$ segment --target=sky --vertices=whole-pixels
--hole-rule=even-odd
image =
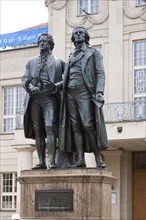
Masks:
[[[45,6],[44,1],[46,0],[0,0],[0,34],[4,34],[16,32],[26,28],[30,27],[43,23],[48,22],[48,8]]]

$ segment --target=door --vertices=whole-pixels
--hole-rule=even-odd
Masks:
[[[132,220],[146,220],[146,152],[135,152],[137,153],[133,153],[133,178],[132,182],[133,188],[132,190],[133,194],[133,200],[132,198],[133,204],[132,208],[133,216]]]

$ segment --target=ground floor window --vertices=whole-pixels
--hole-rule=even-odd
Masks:
[[[17,177],[16,173],[2,173],[1,176],[1,209],[4,210],[15,210],[16,208],[17,191],[17,186],[16,177]]]

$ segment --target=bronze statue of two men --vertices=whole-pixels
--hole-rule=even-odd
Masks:
[[[45,154],[46,146],[48,150],[48,168],[57,168],[55,160],[57,146],[61,152],[77,154],[77,159],[68,166],[72,168],[81,167],[86,167],[84,155],[85,152],[94,152],[97,167],[104,170],[106,166],[101,157],[101,151],[108,149],[108,142],[102,107],[104,103],[103,94],[104,96],[105,78],[105,73],[101,54],[99,50],[90,47],[89,44],[90,36],[86,29],[82,26],[78,26],[73,30],[71,39],[75,46],[75,51],[70,55],[68,60],[66,63],[52,54],[54,43],[52,36],[50,34],[44,33],[38,38],[38,44],[40,51],[40,55],[28,61],[26,65],[24,74],[22,77],[22,85],[25,89],[27,93],[25,101],[24,128],[25,137],[35,139],[35,142],[39,160],[39,164],[31,169],[47,169]]]

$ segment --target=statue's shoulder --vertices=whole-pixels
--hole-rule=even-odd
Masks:
[[[87,46],[86,53],[91,56],[95,54],[96,52],[96,48],[92,48],[91,46]]]
[[[92,46],[87,46],[87,49],[91,51],[95,51],[95,48],[91,47]]]
[[[61,58],[54,55],[54,59],[57,67],[63,69],[64,69],[65,63],[65,61]]]
[[[99,48],[94,48],[90,46],[88,46],[87,49],[91,52],[96,53],[100,53],[100,52]]]
[[[64,60],[61,58],[54,55],[53,55],[56,62],[61,64],[64,63]]]
[[[102,57],[102,54],[100,49],[99,48],[95,48],[89,47],[92,52],[93,52],[94,56]]]
[[[26,66],[30,66],[34,65],[39,57],[40,56],[35,56],[31,58],[26,62]]]
[[[38,60],[40,56],[35,56],[31,58],[27,61],[29,62],[33,62],[37,60],[37,58]]]

